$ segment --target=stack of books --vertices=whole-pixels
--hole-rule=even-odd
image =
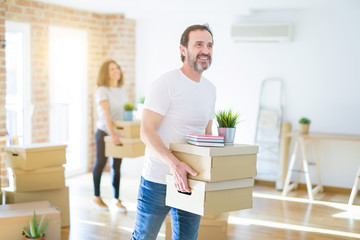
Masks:
[[[215,147],[224,147],[224,145],[225,137],[223,136],[204,135],[198,134],[186,134],[186,138],[188,143],[194,145],[198,146]]]

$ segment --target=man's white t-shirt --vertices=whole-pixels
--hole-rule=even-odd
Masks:
[[[198,134],[204,134],[208,122],[213,119],[215,114],[216,88],[210,81],[202,76],[200,82],[195,82],[184,75],[180,69],[176,69],[163,75],[152,83],[146,95],[145,99],[144,108],[151,110],[164,116],[163,120],[160,125],[157,131],[165,146],[169,147],[171,143],[177,143],[186,142],[185,136],[187,133]],[[142,173],[142,175],[146,180],[162,184],[166,184],[165,177],[170,171],[169,167],[146,147],[145,156],[145,164]]]

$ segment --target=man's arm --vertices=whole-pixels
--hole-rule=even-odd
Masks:
[[[164,117],[162,115],[148,109],[144,109],[142,115],[141,128],[140,135],[141,139],[150,150],[158,156],[161,160],[167,164],[173,173],[175,186],[179,191],[186,192],[190,192],[190,188],[188,187],[187,174],[189,173],[195,177],[198,173],[191,168],[186,163],[182,162],[173,155],[170,150],[166,147],[156,131],[158,128]]]
[[[212,135],[212,120],[209,120],[209,121],[206,127],[205,132],[206,135]]]

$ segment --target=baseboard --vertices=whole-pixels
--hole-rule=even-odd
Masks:
[[[352,189],[350,188],[346,188],[327,186],[323,186],[324,190],[324,191],[329,192],[342,193],[346,194],[350,194]],[[258,185],[273,187],[275,188],[276,184],[274,181],[261,180],[255,179],[255,184]],[[304,183],[299,183],[298,185],[298,189],[305,190],[307,189],[306,184]],[[314,188],[317,185],[313,185]]]

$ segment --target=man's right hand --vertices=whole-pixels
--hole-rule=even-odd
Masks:
[[[173,175],[174,179],[174,183],[177,190],[181,192],[191,192],[191,190],[188,185],[188,182],[187,177],[188,173],[192,175],[193,176],[197,176],[198,174],[197,172],[193,170],[190,166],[183,162],[179,161],[179,162],[172,170]]]

